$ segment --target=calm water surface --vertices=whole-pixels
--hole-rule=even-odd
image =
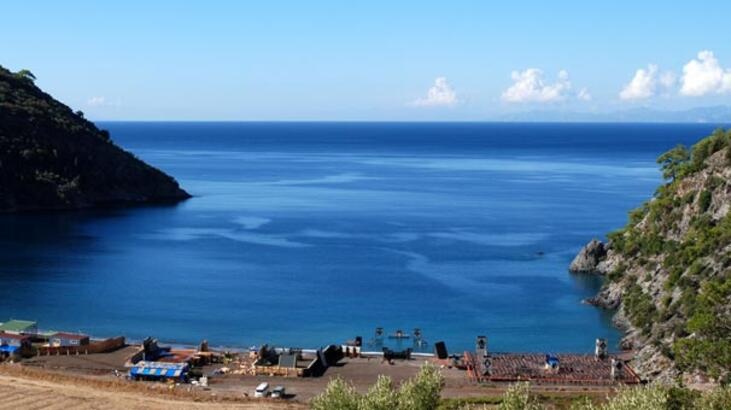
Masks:
[[[362,335],[368,341],[377,325],[389,331],[420,327],[428,341],[444,340],[450,350],[472,348],[475,335],[488,334],[492,350],[561,351],[592,351],[594,337],[606,337],[616,345],[620,334],[611,327],[609,315],[580,303],[601,285],[595,278],[567,274],[568,263],[586,241],[624,225],[627,211],[649,197],[661,180],[654,161],[658,154],[680,142],[688,144],[712,131],[712,125],[386,124],[282,123],[104,123],[117,143],[176,177],[195,198],[177,205],[77,212],[0,216],[0,318],[34,319],[45,329],[79,330],[100,336],[123,334],[136,340],[152,334],[167,342],[196,343],[205,337],[215,345],[243,346],[262,343],[314,347]]]

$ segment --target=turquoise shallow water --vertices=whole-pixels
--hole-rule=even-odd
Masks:
[[[38,320],[43,328],[78,330],[101,336],[122,334],[139,339],[151,334],[169,342],[196,343],[205,337],[215,345],[245,346],[260,343],[313,347],[362,335],[368,341],[377,325],[390,331],[420,327],[428,341],[445,340],[450,350],[471,348],[476,334],[487,334],[493,351],[592,351],[595,337],[607,337],[615,346],[620,334],[611,327],[608,314],[579,303],[601,285],[596,278],[567,274],[569,261],[586,241],[624,225],[627,211],[649,197],[661,180],[654,161],[658,154],[680,142],[690,143],[712,131],[712,125],[501,124],[213,123],[105,123],[117,143],[176,177],[195,198],[176,205],[61,213],[0,216],[0,316]]]

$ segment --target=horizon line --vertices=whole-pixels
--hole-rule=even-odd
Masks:
[[[317,119],[318,120],[302,119],[264,120],[236,119],[232,120],[226,119],[213,119],[211,120],[201,119],[100,119],[86,119],[94,123],[200,123],[331,123],[335,124],[339,123],[343,124],[370,123],[376,124],[380,123],[409,124],[657,124],[680,125],[710,125],[717,124],[727,126],[731,126],[731,119],[723,121],[657,121],[653,120],[619,121],[556,121],[548,120],[526,121],[500,120],[359,120],[355,119],[341,120],[335,120]]]

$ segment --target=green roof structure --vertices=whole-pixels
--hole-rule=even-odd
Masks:
[[[17,320],[10,320],[0,325],[0,332],[9,332],[18,333],[30,331],[34,332],[37,331],[37,323],[33,321]]]

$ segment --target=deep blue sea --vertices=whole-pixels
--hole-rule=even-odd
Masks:
[[[595,337],[607,337],[615,346],[621,334],[611,326],[610,315],[580,302],[600,287],[598,278],[568,274],[567,265],[585,242],[624,225],[627,211],[649,198],[661,180],[654,158],[678,143],[690,144],[713,131],[713,125],[423,123],[128,123],[103,123],[118,144],[177,178],[194,198],[176,205],[73,212],[0,216],[0,318],[37,319],[41,328],[81,331],[98,336],[124,335],[137,340],[151,334],[163,341],[193,344],[207,338],[213,345],[244,346],[268,343],[281,346],[315,347],[360,336],[369,342],[377,325],[387,331],[421,329],[429,342],[444,340],[450,351],[473,348],[475,335],[488,335],[491,351],[592,352]]]

